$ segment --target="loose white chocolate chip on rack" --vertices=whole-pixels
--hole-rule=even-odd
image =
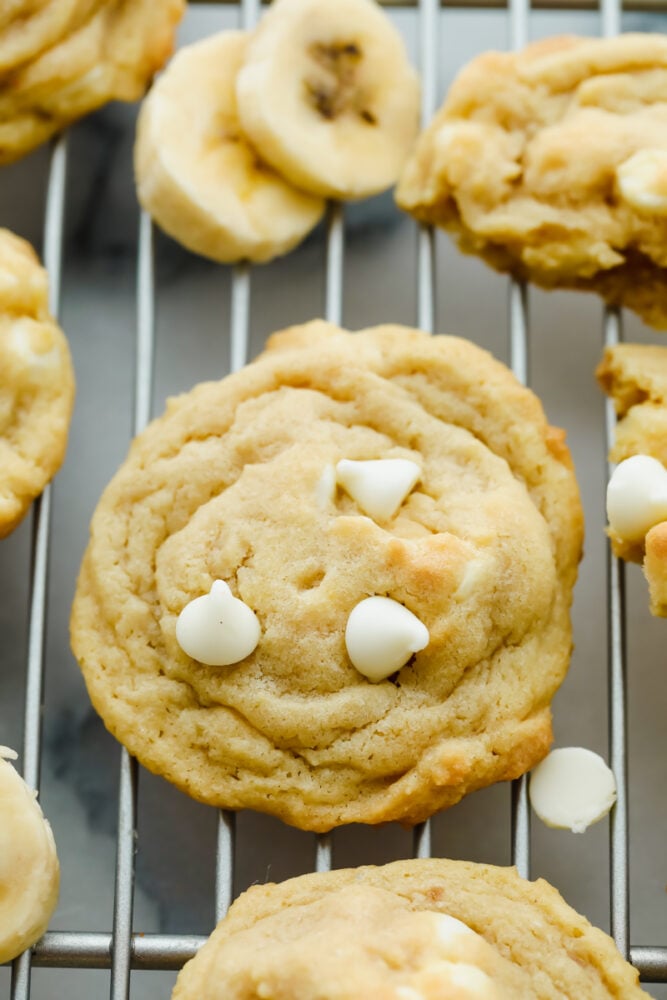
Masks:
[[[425,648],[430,640],[428,629],[415,615],[398,602],[386,597],[376,596],[362,600],[352,611],[346,625],[345,640],[349,657],[356,669],[373,682],[384,680],[407,663],[413,654]]]
[[[639,211],[662,215],[667,214],[667,149],[643,149],[636,153],[618,167],[616,171],[619,189],[622,197],[629,205]]]
[[[377,520],[387,520],[392,518],[421,476],[421,469],[416,463],[406,459],[387,459],[360,461],[342,459],[336,466],[336,480],[370,517]]]
[[[59,866],[52,831],[37,802],[35,793],[29,788],[8,760],[16,758],[16,754],[8,748],[0,746],[0,964],[10,961],[35,942],[45,931],[57,901],[59,884]]]
[[[239,662],[252,653],[260,639],[260,625],[254,612],[241,600],[233,596],[228,585],[223,581],[218,580],[213,583],[210,593],[190,601],[182,610],[176,623],[176,639],[185,653],[200,662],[210,666],[226,666]]]
[[[627,542],[641,542],[649,530],[657,524],[667,520],[667,469],[656,459],[643,455],[636,455],[621,462],[616,468],[609,482],[607,492],[607,513],[610,527],[614,533]]]
[[[532,807],[541,820],[548,826],[580,833],[607,815],[616,800],[616,783],[613,773],[600,756],[586,748],[570,747],[553,750],[531,773],[529,791]]]

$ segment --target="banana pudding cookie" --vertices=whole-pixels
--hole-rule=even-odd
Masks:
[[[69,350],[64,334],[48,312],[48,276],[29,244],[9,231],[0,230],[0,537],[7,535],[22,519],[34,498],[39,495],[59,468],[64,458],[74,395],[74,378]]]
[[[139,437],[97,507],[72,609],[72,642],[92,699],[109,729],[147,766],[202,801],[218,806],[264,810],[302,828],[322,831],[346,822],[419,821],[478,787],[522,774],[545,755],[551,742],[550,701],[566,673],[571,647],[569,608],[581,548],[582,518],[577,488],[563,432],[548,426],[538,399],[487,353],[465,341],[387,325],[352,335],[320,320],[272,336],[265,354],[240,372],[170,401],[166,412]]]
[[[596,374],[603,389],[613,400],[619,420],[610,457],[611,461],[619,463],[608,486],[607,503],[610,536],[614,553],[621,558],[641,563],[649,584],[651,613],[667,618],[667,348],[640,344],[620,344],[606,350]]]
[[[649,996],[640,989],[638,972],[622,958],[611,939],[568,906],[556,890],[543,880],[532,882],[521,879],[513,869],[449,860],[417,860],[303,876],[279,884],[255,885],[237,899],[204,946],[180,973],[171,1000],[259,1000],[267,997],[294,1000],[540,1000],[613,1000],[640,1000]]]
[[[59,882],[59,865],[52,831],[37,802],[35,793],[31,791],[9,761],[16,758],[16,753],[0,745],[0,964],[11,961],[43,935],[58,900]]]
[[[11,162],[44,142],[68,124],[109,101],[116,100],[134,101],[141,96],[153,75],[164,63],[172,49],[176,25],[185,9],[183,0],[54,0],[14,0],[0,9],[0,163]]]
[[[519,53],[490,52],[476,58],[459,74],[436,118],[423,134],[397,186],[397,204],[422,221],[443,226],[452,231],[462,251],[480,255],[492,266],[548,288],[562,287],[598,291],[607,302],[632,308],[650,325],[667,329],[667,38],[658,34],[629,34],[610,39],[560,37],[532,43]]]

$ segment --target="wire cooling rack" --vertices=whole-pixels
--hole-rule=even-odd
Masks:
[[[111,932],[48,932],[34,947],[12,963],[11,1000],[30,1000],[32,967],[110,969],[110,1000],[127,1000],[130,995],[130,970],[176,970],[194,954],[205,938],[195,936],[132,933],[137,831],[138,772],[136,762],[123,749],[120,769],[113,925]],[[610,820],[610,928],[619,950],[637,966],[645,982],[667,982],[667,946],[629,945],[628,813],[626,733],[626,687],[624,566],[609,554],[607,569],[608,608],[609,752],[618,787],[618,798]],[[51,496],[48,488],[34,506],[23,756],[24,778],[31,787],[39,789]],[[140,433],[151,413],[155,328],[155,286],[152,223],[144,213],[139,223],[136,301],[136,365],[133,430]],[[61,136],[53,146],[49,170],[44,225],[44,260],[50,276],[50,308],[55,317],[59,315],[67,169],[67,135]],[[423,81],[422,118],[426,123],[437,108],[439,0],[423,0],[402,6],[419,6],[419,62]],[[330,322],[342,322],[345,226],[342,208],[333,202],[328,209],[324,314]],[[230,370],[242,368],[248,356],[252,271],[244,264],[234,267],[231,286]],[[417,325],[431,333],[435,327],[435,237],[430,227],[419,227],[417,245]],[[510,361],[516,376],[527,383],[530,339],[526,289],[521,283],[509,282]],[[221,811],[218,826],[215,891],[217,919],[224,915],[232,899],[235,849],[235,815]],[[530,815],[525,777],[513,783],[511,794],[511,856],[520,873],[528,878],[531,867]],[[512,47],[519,48],[527,42],[530,0],[510,0],[507,7]],[[621,11],[619,0],[600,0],[601,33],[608,36],[620,31]],[[604,345],[616,344],[622,338],[622,320],[618,311],[606,309],[602,321]],[[314,837],[314,868],[321,872],[332,867],[331,835]],[[431,824],[427,822],[414,829],[412,845],[415,857],[431,855]],[[259,0],[244,0],[238,5],[240,26],[252,28],[260,14]],[[606,404],[606,437],[611,440],[615,419],[612,405]],[[500,0],[469,0],[457,6],[507,6]],[[533,6],[588,7],[586,0],[565,4],[540,0]],[[655,7],[649,0],[636,0],[633,9]]]

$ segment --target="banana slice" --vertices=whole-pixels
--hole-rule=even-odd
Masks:
[[[245,54],[247,38],[242,32],[225,32],[184,48],[176,55],[144,101],[139,115],[135,153],[135,171],[139,201],[162,229],[191,250],[226,264],[244,259],[262,263],[295,247],[316,224],[324,212],[324,200],[297,190],[265,164],[243,136],[237,113],[234,83]]]
[[[15,752],[0,746],[0,964],[11,960],[33,944],[42,936],[57,902],[59,885],[59,866],[51,828],[43,815],[34,795],[7,759],[16,757]]]
[[[324,196],[355,199],[380,192],[395,183],[417,136],[419,121],[419,80],[409,61],[401,38],[374,0],[275,0],[252,38],[236,84],[239,113],[243,130],[265,159],[297,186]]]

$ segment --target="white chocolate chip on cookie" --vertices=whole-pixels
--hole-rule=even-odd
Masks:
[[[208,666],[227,666],[241,661],[251,654],[259,642],[260,626],[255,614],[244,602],[233,596],[228,585],[224,581],[218,580],[213,583],[210,593],[190,601],[182,610],[177,620],[176,631],[177,641],[186,654]]]
[[[348,654],[356,669],[370,680],[375,682],[383,680],[406,664],[413,654],[425,648],[429,641],[429,630],[415,615],[402,605],[390,598],[375,596],[361,601],[350,614],[346,627],[345,638]]]
[[[386,459],[363,461],[344,460],[338,462],[336,469],[337,481],[370,517],[379,520],[388,520],[393,517],[421,476],[421,469],[414,461],[403,459]]]
[[[328,463],[324,468],[315,488],[318,503],[322,508],[326,507],[334,501],[336,490],[336,470],[332,463]]]
[[[624,200],[638,211],[662,215],[667,213],[667,150],[659,149],[643,149],[636,153],[618,167],[616,173],[620,192]]]
[[[541,820],[548,826],[580,833],[607,815],[616,800],[616,783],[613,773],[600,756],[588,749],[577,747],[568,747],[552,751],[531,773],[529,790],[532,807]]]
[[[607,513],[610,526],[613,532],[627,542],[642,541],[647,532],[658,523],[667,520],[667,469],[656,459],[646,455],[635,455],[621,462],[614,471],[607,488]]]

